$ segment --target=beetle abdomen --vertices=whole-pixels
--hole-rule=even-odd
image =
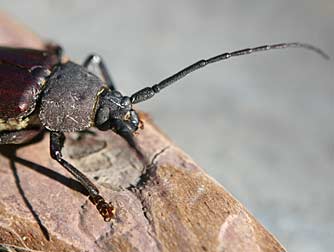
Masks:
[[[10,118],[19,118],[25,116],[33,111],[35,107],[35,101],[37,97],[40,92],[41,88],[37,81],[36,81],[34,77],[27,69],[18,67],[18,66],[6,64],[0,64],[0,95],[1,99],[0,106],[0,119],[7,120]]]
[[[65,64],[59,65],[53,72],[46,84],[46,87],[42,95],[40,112],[39,116],[42,123],[48,130],[53,131],[67,132],[72,131],[80,131],[88,128],[94,126],[95,108],[99,93],[105,88],[102,82],[99,78],[92,74],[85,68],[72,62],[68,62]]]
[[[37,66],[41,66],[50,69],[55,65],[58,61],[57,55],[52,51],[34,50],[36,49],[21,48],[0,47],[0,60],[1,62],[19,66],[20,67],[29,69]]]
[[[44,51],[29,49],[0,47],[0,131],[14,131],[24,129],[30,126],[31,122],[31,116],[34,111],[44,84],[45,80],[51,69],[58,61],[56,54],[48,51]],[[33,120],[35,125],[36,120]]]

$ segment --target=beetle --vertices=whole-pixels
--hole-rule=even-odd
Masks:
[[[65,139],[64,132],[80,132],[94,126],[101,131],[112,130],[126,140],[131,147],[135,148],[136,144],[132,134],[139,129],[141,123],[137,112],[133,109],[133,105],[152,98],[156,94],[168,86],[184,77],[188,74],[210,64],[237,56],[275,49],[282,49],[294,47],[307,49],[315,52],[327,59],[329,58],[323,51],[313,45],[293,42],[267,45],[228,52],[203,60],[198,61],[156,84],[142,89],[129,96],[122,95],[115,87],[103,59],[98,55],[92,54],[86,58],[82,65],[77,64],[69,60],[64,60],[61,46],[50,46],[43,50],[24,48],[18,48],[0,47],[0,144],[18,144],[27,143],[37,136],[42,130],[50,131],[50,155],[54,159],[68,171],[87,189],[90,199],[106,222],[115,218],[115,209],[111,202],[107,202],[100,194],[98,188],[81,172],[62,157],[62,150]],[[93,65],[98,67],[101,74],[101,79],[87,69]]]

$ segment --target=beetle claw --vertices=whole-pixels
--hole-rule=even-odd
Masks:
[[[142,131],[144,128],[144,122],[141,120],[139,120],[139,127]]]

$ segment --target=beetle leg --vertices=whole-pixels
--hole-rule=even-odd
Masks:
[[[63,48],[57,44],[51,42],[46,45],[46,49],[51,52],[56,54],[57,58],[58,58],[58,62],[61,62],[62,61],[63,53]]]
[[[65,160],[62,157],[61,151],[64,145],[65,137],[62,132],[50,132],[50,149],[51,157],[56,160],[60,164],[76,178],[87,190],[89,194],[89,198],[96,207],[100,214],[101,214],[105,221],[109,221],[115,218],[115,209],[111,203],[107,203],[104,199],[99,193],[99,191],[95,185],[81,172]]]
[[[114,124],[111,126],[115,128],[115,132],[123,138],[136,153],[139,158],[145,163],[146,161],[144,156],[140,150],[136,142],[135,142],[133,134],[129,127],[121,120],[116,120],[112,123]]]
[[[101,56],[100,56],[96,54],[92,54],[88,56],[84,62],[83,65],[85,68],[89,68],[89,66],[94,65],[98,66],[103,78],[107,85],[111,90],[116,90],[115,87],[105,63]]]
[[[61,46],[57,45],[54,47],[54,50],[57,56],[59,62],[62,62],[63,52],[63,48]]]

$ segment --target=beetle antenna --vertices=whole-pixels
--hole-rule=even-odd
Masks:
[[[248,48],[232,52],[228,52],[212,57],[208,59],[203,59],[187,67],[173,75],[150,87],[146,87],[142,89],[135,93],[131,96],[131,100],[133,104],[141,102],[149,99],[153,97],[157,93],[161,90],[165,88],[175,82],[183,78],[190,73],[204,67],[209,64],[228,59],[232,57],[245,55],[263,51],[266,51],[275,49],[298,48],[303,48],[314,52],[320,55],[324,58],[328,60],[329,56],[320,49],[312,45],[302,43],[294,42],[292,43],[284,43],[268,45],[260,46],[252,48]]]

